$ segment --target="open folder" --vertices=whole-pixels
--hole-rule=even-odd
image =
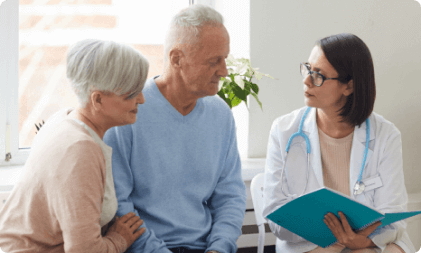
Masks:
[[[343,212],[346,217],[348,222],[354,231],[358,231],[380,220],[382,223],[379,227],[385,226],[392,223],[421,213],[421,211],[394,213],[389,213],[383,214],[367,206],[356,201],[341,193],[328,188],[322,188],[304,195],[289,202],[267,216],[268,219],[311,242],[321,247],[325,248],[337,242],[335,237],[327,226],[323,220],[325,215],[330,212],[335,214],[339,218],[338,211]]]

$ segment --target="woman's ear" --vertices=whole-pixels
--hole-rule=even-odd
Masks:
[[[351,80],[346,84],[346,88],[344,92],[344,95],[347,96],[351,95],[353,92],[353,80]]]
[[[92,107],[95,111],[98,111],[102,109],[103,102],[103,98],[104,94],[100,91],[93,91],[91,94],[90,98]]]

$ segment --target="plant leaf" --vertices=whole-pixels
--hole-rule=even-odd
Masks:
[[[231,101],[232,108],[233,107],[234,107],[240,104],[242,100],[235,96]]]
[[[230,80],[232,83],[235,79],[235,75],[233,74],[228,74],[230,75],[226,78],[230,78]]]
[[[263,109],[262,108],[262,104],[259,100],[257,96],[257,94],[253,93],[250,94],[256,99],[256,100],[260,106],[261,108],[262,111]]]
[[[223,77],[222,76],[220,81],[219,79],[218,90],[222,90],[221,89],[225,81],[225,78]]]
[[[235,74],[236,73],[234,69],[232,67],[228,67],[227,69],[229,76],[231,74]]]
[[[257,71],[254,72],[256,73],[254,73],[257,80],[260,80],[263,76],[263,74]]]
[[[251,93],[250,89],[244,89],[244,92],[246,97]]]
[[[253,91],[257,94],[258,94],[259,90],[259,88],[257,84],[250,82],[251,83],[251,87]]]
[[[228,99],[232,100],[235,96],[236,95],[232,92],[230,92],[228,98]]]
[[[235,59],[233,55],[231,54],[229,54],[226,60],[226,65],[229,66],[233,66],[235,61]]]
[[[237,73],[241,75],[243,75],[248,71],[249,67],[250,66],[246,63],[244,63],[242,64],[237,66],[236,71],[235,69],[236,73]]]
[[[224,91],[222,89],[220,90],[219,90],[217,94],[225,101],[225,97],[226,99]]]
[[[269,78],[279,80],[273,77],[268,74],[262,74],[265,76]]]
[[[232,108],[232,104],[230,99],[226,98],[225,100],[230,108]]]
[[[244,89],[244,81],[241,76],[237,75],[236,75],[234,79],[235,83],[242,89]]]
[[[250,82],[246,80],[245,79],[245,83],[244,90],[250,92],[251,86],[251,82]]]
[[[221,89],[217,94],[227,103],[230,108],[232,108],[231,101],[230,99],[225,96],[225,94]]]
[[[254,74],[252,68],[249,68],[246,73],[245,72],[243,76],[247,77],[248,78],[252,78],[253,74]]]
[[[232,88],[234,89],[232,89],[235,95],[236,96],[242,100],[244,101],[246,100],[246,96],[244,90],[243,91],[240,87],[236,86],[234,87]]]

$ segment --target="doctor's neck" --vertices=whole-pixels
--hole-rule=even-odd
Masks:
[[[342,118],[336,110],[325,110],[317,107],[316,117],[317,121],[317,125],[324,133],[333,138],[337,138],[337,139],[346,137],[354,131],[355,126],[347,122],[341,122]]]

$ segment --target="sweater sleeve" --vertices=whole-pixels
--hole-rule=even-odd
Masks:
[[[385,142],[383,153],[379,162],[378,169],[381,179],[382,177],[383,186],[374,191],[374,207],[379,211],[384,213],[399,212],[405,212],[408,198],[404,181],[401,134],[393,125],[389,125],[392,129],[390,134]],[[406,228],[406,222],[402,220],[377,229],[368,237],[383,251],[388,244],[393,242],[398,245],[406,252],[416,252],[409,238]]]
[[[267,155],[266,159],[264,187],[264,199],[263,216],[265,217],[285,204],[292,200],[292,197],[285,196],[281,188],[284,183],[284,191],[288,191],[288,187],[286,187],[286,177],[281,180],[282,169],[284,161],[284,156],[281,147],[281,141],[278,136],[277,121],[274,121],[273,125],[272,125],[268,142]],[[275,236],[281,240],[282,240],[294,243],[303,242],[307,240],[295,234],[271,221],[266,218],[271,229]]]
[[[208,246],[205,252],[213,250],[226,253],[233,253],[237,251],[236,241],[241,234],[241,229],[245,213],[247,196],[244,182],[241,175],[241,161],[239,156],[235,131],[235,123],[232,118],[229,147],[222,174],[218,181],[215,189],[208,203],[213,220],[212,230],[207,239]]]
[[[125,239],[117,233],[110,233],[103,237],[101,235],[100,218],[104,193],[105,173],[105,162],[101,149],[93,142],[87,140],[81,141],[69,146],[64,157],[62,157],[59,165],[61,173],[50,185],[51,189],[48,189],[51,194],[48,201],[53,209],[52,214],[57,220],[61,229],[64,243],[64,249],[66,253],[81,253],[124,252],[127,248]]]
[[[108,130],[104,136],[104,142],[108,145],[113,148],[113,152],[112,163],[115,188],[118,201],[118,206],[117,215],[122,216],[130,212],[134,212],[138,216],[140,216],[131,198],[131,194],[134,189],[134,181],[131,164],[132,142],[132,133],[131,126],[114,127]],[[145,232],[132,244],[127,252],[139,252],[146,253],[153,252],[172,253],[167,247],[164,241],[156,237],[154,232],[148,229],[145,223],[141,226],[146,228]]]

